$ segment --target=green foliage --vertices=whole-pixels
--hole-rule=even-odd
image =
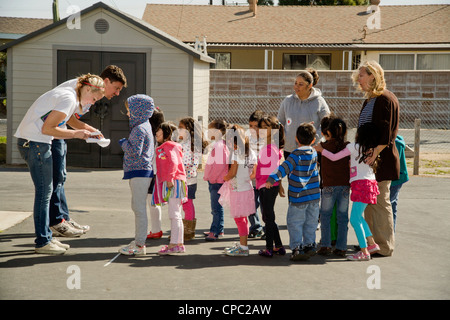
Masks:
[[[273,6],[274,4],[273,0],[258,0],[257,5],[259,6],[268,5]]]

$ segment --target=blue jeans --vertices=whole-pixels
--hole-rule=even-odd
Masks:
[[[321,194],[320,219],[321,221],[321,247],[331,247],[331,230],[330,223],[333,212],[334,205],[336,204],[337,234],[336,245],[336,249],[343,250],[347,250],[347,244],[348,224],[349,220],[348,216],[349,198],[350,186],[329,186],[323,188]]]
[[[399,193],[401,188],[403,184],[394,185],[394,187],[391,183],[390,190],[390,200],[392,208],[393,214],[393,221],[394,233],[396,228],[397,209]]]
[[[213,184],[209,182],[208,183],[210,195],[211,211],[213,218],[210,229],[210,232],[217,236],[224,231],[224,211],[223,207],[219,203],[220,194],[218,192],[222,184],[218,183]]]
[[[255,213],[249,216],[248,219],[250,223],[249,232],[257,233],[263,230],[263,228],[260,221],[258,213],[258,208],[260,204],[259,197],[259,193],[255,186],[253,188],[255,196]]]
[[[51,144],[30,141],[28,142],[23,139],[18,139],[18,148],[22,158],[24,159],[28,166],[35,189],[35,195],[33,213],[35,232],[36,237],[35,242],[37,248],[42,247],[49,243],[52,239],[52,233],[49,227],[49,205],[53,187],[53,165],[51,149]]]
[[[52,142],[51,148],[53,163],[53,191],[50,202],[49,214],[50,218],[50,226],[58,224],[64,219],[66,220],[70,220],[68,207],[64,189],[64,183],[65,183],[67,174],[66,169],[66,163],[67,145],[64,139],[54,139]]]
[[[287,227],[289,235],[289,245],[292,250],[299,247],[315,244],[315,235],[318,224],[319,212],[319,202],[307,203],[309,204],[295,205],[289,204],[287,215]]]

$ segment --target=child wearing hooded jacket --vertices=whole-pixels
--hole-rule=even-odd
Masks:
[[[124,138],[118,141],[124,153],[123,161],[124,179],[129,181],[132,197],[131,202],[131,206],[135,216],[135,239],[129,245],[119,249],[120,253],[126,255],[145,255],[146,251],[145,240],[146,242],[148,224],[147,209],[147,194],[153,175],[152,163],[154,154],[154,140],[151,126],[148,120],[152,115],[154,110],[154,103],[152,98],[146,95],[138,94],[128,98],[125,104],[127,108],[127,114],[129,118],[130,134],[128,139]]]

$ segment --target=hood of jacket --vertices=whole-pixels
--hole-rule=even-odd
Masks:
[[[309,97],[302,102],[308,101],[308,102],[316,99],[322,96],[321,91],[320,89],[312,87],[312,89]]]
[[[131,96],[127,99],[128,107],[130,114],[130,122],[129,120],[130,129],[136,126],[149,120],[153,113],[155,107],[154,102],[152,98],[146,95],[142,94],[138,94]]]

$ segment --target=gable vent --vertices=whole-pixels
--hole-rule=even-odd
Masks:
[[[94,27],[97,33],[101,34],[105,34],[109,29],[109,22],[104,19],[99,19],[95,21]]]

